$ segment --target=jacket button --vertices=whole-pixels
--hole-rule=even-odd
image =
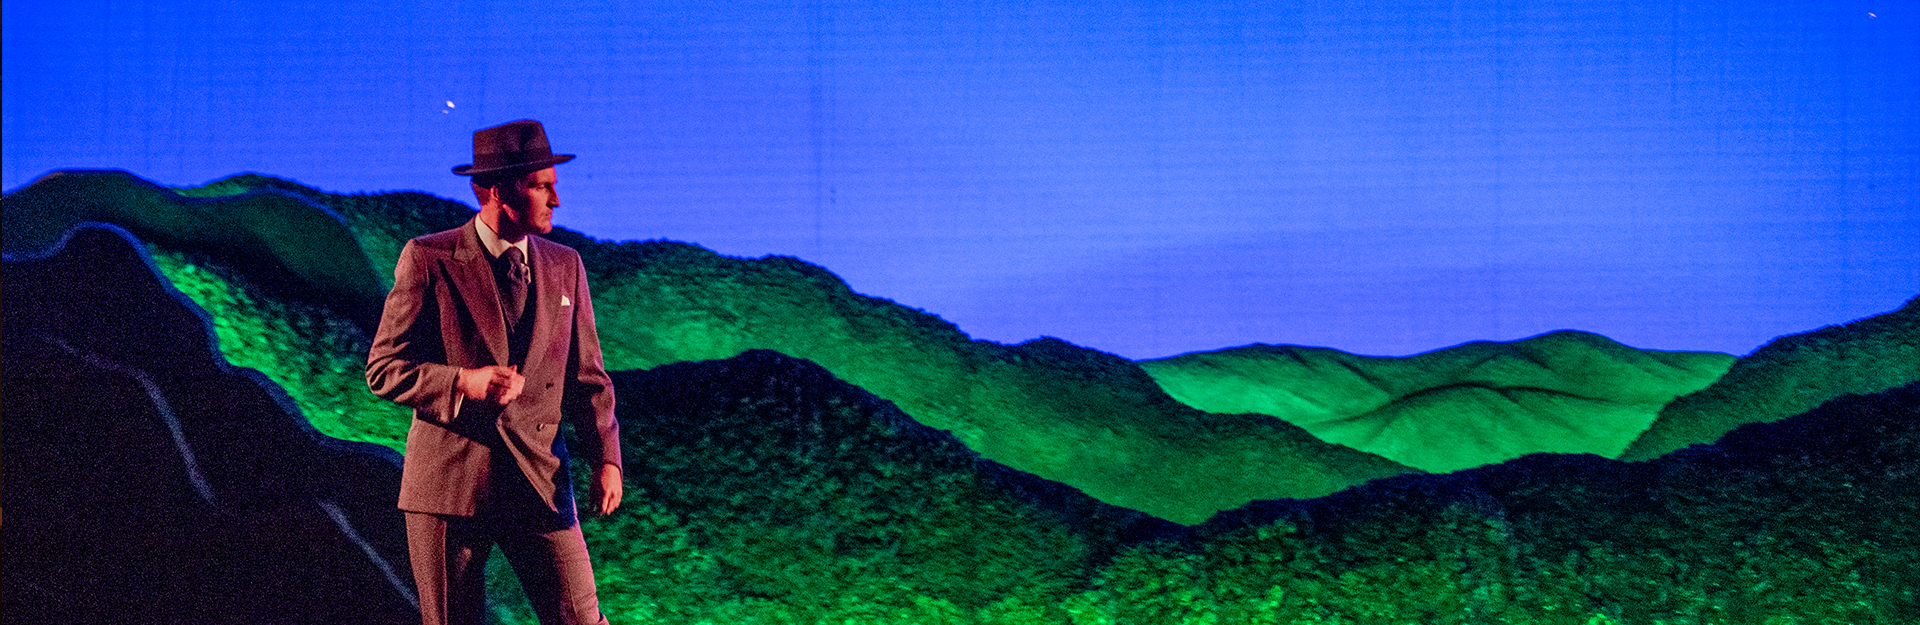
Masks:
[[[536,431],[542,431],[544,426],[544,424],[536,424]]]

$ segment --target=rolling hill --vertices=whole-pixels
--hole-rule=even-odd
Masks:
[[[1139,362],[1172,397],[1207,412],[1266,414],[1292,423],[1327,441],[1361,449],[1428,472],[1445,472],[1500,462],[1529,453],[1589,453],[1614,458],[1649,426],[1669,400],[1709,385],[1733,365],[1735,358],[1726,354],[1637,350],[1595,334],[1561,331],[1510,343],[1477,342],[1402,358],[1361,356],[1330,349],[1261,345]]]
[[[990,460],[1077,488],[1103,501],[1190,525],[1253,500],[1319,497],[1379,478],[1421,471],[1451,471],[1535,452],[1573,452],[1615,456],[1653,422],[1663,404],[1712,382],[1732,362],[1729,355],[1635,350],[1594,335],[1565,331],[1508,344],[1475,343],[1406,358],[1371,358],[1318,348],[1261,346],[1138,363],[1048,338],[1012,346],[972,339],[934,314],[854,292],[825,269],[788,257],[730,258],[684,242],[603,242],[561,229],[551,237],[581,251],[590,273],[609,368],[638,370],[765,349],[808,360],[895,405],[920,423],[949,433]],[[10,254],[38,249],[71,225],[90,219],[120,224],[142,240],[159,271],[209,313],[228,361],[259,369],[285,388],[316,428],[331,436],[400,448],[406,413],[364,394],[359,373],[391,265],[409,236],[458,225],[473,214],[464,204],[417,193],[335,195],[252,173],[192,188],[169,189],[115,170],[57,172],[4,197],[5,245]],[[1908,372],[1865,386],[1835,385],[1770,413],[1785,416],[1847,391],[1889,388]],[[1675,428],[1680,444],[1709,442],[1726,428]],[[1913,345],[1910,323],[1906,335],[1882,341],[1896,351]],[[1873,364],[1857,378],[1898,370]],[[1721,414],[1722,426],[1744,418],[1734,410]],[[1656,423],[1647,441],[1674,427]]]
[[[1920,481],[1920,384],[1833,399],[1800,416],[1739,427],[1717,442],[1635,464],[1580,454],[1540,454],[1447,474],[1410,474],[1375,480],[1323,498],[1256,501],[1189,528],[1169,523],[980,457],[951,433],[933,429],[814,363],[764,349],[727,358],[616,372],[630,496],[616,515],[586,521],[605,611],[618,622],[779,624],[1082,625],[1089,623],[1656,623],[1911,622],[1920,607],[1911,579],[1920,576]],[[76,616],[105,622],[407,622],[411,613],[395,454],[381,446],[332,440],[305,426],[297,406],[258,373],[223,363],[213,319],[164,279],[137,239],[115,228],[78,230],[57,255],[5,258],[5,484],[7,575],[0,578],[7,622],[51,622]],[[494,571],[497,623],[531,622],[504,571]]]
[[[1624,460],[1647,460],[1690,445],[1710,442],[1744,424],[1770,422],[1799,414],[1842,395],[1872,393],[1920,381],[1920,296],[1893,312],[1776,339],[1735,363],[1725,375],[1706,388],[1679,398],[1662,408],[1658,419],[1620,456]]]
[[[1321,441],[1297,427],[1261,416],[1207,414],[1174,401],[1131,361],[1047,339],[1011,346],[971,340],[951,324],[922,311],[852,292],[828,271],[792,258],[731,259],[692,245],[660,241],[609,243],[558,230],[550,237],[580,250],[589,270],[604,353],[609,369],[644,369],[677,362],[719,359],[762,348],[817,362],[838,376],[896,404],[918,421],[953,434],[989,459],[1079,488],[1104,501],[1188,524],[1263,497],[1317,497],[1372,479],[1413,470],[1378,456]],[[398,447],[406,419],[355,392],[373,309],[364,269],[304,272],[309,247],[366,259],[342,263],[348,267],[391,267],[406,237],[463,223],[473,211],[458,203],[413,193],[345,196],[321,193],[284,180],[249,174],[178,192],[112,170],[57,172],[5,196],[6,249],[29,251],[53,233],[87,218],[113,220],[146,242],[162,272],[212,314],[229,360],[259,368],[290,389],[325,388],[324,392],[289,391],[323,433]],[[302,224],[331,215],[335,227],[310,228]],[[300,245],[259,244],[289,240]]]

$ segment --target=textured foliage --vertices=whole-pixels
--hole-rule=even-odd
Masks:
[[[1068,600],[1080,622],[1487,623],[1907,623],[1920,616],[1911,580],[1920,575],[1920,533],[1908,521],[1920,512],[1920,386],[1871,397],[1849,397],[1784,423],[1743,428],[1718,446],[1642,464],[1624,464],[1591,457],[1541,455],[1452,475],[1393,478],[1312,502],[1271,502],[1221,516],[1182,542],[1149,543],[1121,556],[1101,576],[1098,588]]]
[[[1920,296],[1893,312],[1777,339],[1737,362],[1726,375],[1709,387],[1680,398],[1663,408],[1658,420],[1620,456],[1627,460],[1646,460],[1692,444],[1711,442],[1742,424],[1774,421],[1801,413],[1841,395],[1878,392],[1920,380]]]
[[[1841,398],[1805,415],[1736,430],[1718,443],[1638,464],[1581,455],[1533,455],[1465,472],[1386,478],[1317,499],[1258,502],[1184,531],[1102,503],[1069,488],[983,460],[971,450],[985,433],[926,427],[893,404],[850,385],[835,371],[768,352],[618,373],[630,496],[621,511],[587,526],[607,613],[626,623],[1356,623],[1903,623],[1920,621],[1920,605],[1909,580],[1920,578],[1920,491],[1920,388]],[[405,426],[405,413],[371,400],[358,385],[364,338],[346,318],[261,285],[209,252],[156,248],[152,257],[169,279],[207,309],[229,359],[269,372],[323,431],[366,441]],[[967,401],[1045,394],[1060,407],[1115,406],[1164,401],[1130,383],[1081,397],[1088,382],[1141,374],[1114,359],[1052,341],[1007,352],[1004,366],[1048,376],[974,372],[977,380],[1021,388],[1004,396],[973,387]],[[582,249],[621,262],[692,267],[745,263],[682,245],[625,243]],[[1086,433],[1122,438],[1140,434],[1129,426],[1063,418],[1023,431],[1047,444],[1110,452]],[[1249,417],[1219,416],[1158,425],[1158,431],[1202,438]],[[779,280],[820,280],[817,268],[780,259],[757,265]],[[1241,456],[1188,457],[1197,447],[1151,449],[1175,461],[1236,463]],[[527,620],[525,610],[507,601],[495,613],[503,621]],[[510,575],[495,571],[496,593],[517,598]],[[848,336],[885,345],[893,334]]]
[[[1270,419],[1206,414],[1171,400],[1133,362],[1049,339],[1011,347],[972,339],[932,314],[854,293],[828,271],[792,258],[730,259],[692,245],[659,241],[607,243],[558,229],[550,237],[581,251],[591,279],[604,354],[610,369],[647,368],[669,363],[724,358],[752,349],[768,349],[820,363],[839,376],[895,403],[921,423],[953,432],[969,447],[1012,468],[1068,483],[1108,501],[1189,523],[1259,498],[1319,496],[1378,477],[1411,471],[1376,455],[1321,441],[1300,428]],[[231,269],[230,276],[245,276],[257,301],[275,297],[330,310],[369,335],[376,324],[388,271],[408,237],[459,225],[473,214],[463,204],[418,193],[337,196],[261,175],[242,175],[191,189],[164,189],[121,172],[58,173],[8,196],[8,245],[77,218],[122,221],[151,244]],[[236,326],[271,325],[264,317],[242,320],[260,307],[209,307]],[[360,440],[388,440],[386,430],[350,434],[367,423],[316,426]],[[334,375],[324,369],[272,372],[276,379]],[[316,219],[328,222],[326,228],[299,226]],[[273,359],[268,367],[302,366]],[[317,424],[334,413],[315,413]],[[364,349],[341,358],[363,358]]]
[[[150,246],[148,252],[159,270],[172,285],[199,305],[208,314],[221,351],[229,363],[261,371],[288,393],[312,425],[326,435],[342,439],[376,443],[402,452],[410,415],[403,407],[377,399],[366,391],[363,375],[368,339],[357,327],[331,310],[292,299],[270,297],[239,272],[204,256]]]
[[[856,605],[864,607],[844,617],[895,622],[903,615],[1047,614],[1101,556],[1116,549],[1115,533],[1132,526],[1172,527],[1069,491],[1056,491],[1054,502],[1075,508],[1077,526],[1017,495],[1020,487],[949,435],[926,429],[885,402],[837,380],[816,366],[768,352],[750,352],[734,359],[616,374],[620,392],[635,399],[621,406],[628,480],[647,505],[605,522],[602,533],[646,532],[625,539],[645,543],[656,530],[671,538],[637,555],[659,567],[682,567],[687,579],[634,580],[638,585],[665,584],[683,599],[675,609],[703,613],[762,611],[772,606],[805,622],[829,622]],[[764,600],[758,608],[739,603],[742,596]],[[617,592],[639,592],[635,587],[614,585]]]

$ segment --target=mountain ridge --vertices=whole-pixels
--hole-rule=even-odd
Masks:
[[[1626,460],[1648,460],[1693,444],[1710,442],[1745,424],[1774,421],[1810,410],[1839,396],[1877,392],[1920,380],[1920,296],[1916,296],[1894,311],[1778,338],[1741,359],[1713,384],[1664,405],[1659,416],[1619,457]]]
[[[601,318],[603,348],[611,368],[646,369],[676,362],[723,359],[758,348],[819,362],[836,375],[889,400],[929,427],[951,431],[971,448],[1018,469],[1068,483],[1106,501],[1192,524],[1253,499],[1317,497],[1377,478],[1421,470],[1380,454],[1327,440],[1309,428],[1253,410],[1199,408],[1175,398],[1150,362],[1137,363],[1049,338],[1009,346],[970,339],[953,324],[922,310],[853,292],[828,270],[792,257],[729,258],[692,244],[662,241],[604,242],[560,228],[550,237],[578,249],[587,261]],[[1455,378],[1506,380],[1479,388],[1438,384],[1434,372],[1359,364],[1324,348],[1288,348],[1285,359],[1352,376],[1363,392],[1337,397],[1340,384],[1299,388],[1294,404],[1368,406],[1361,416],[1411,395],[1416,413],[1458,413],[1443,405],[1476,406],[1488,414],[1541,413],[1499,429],[1457,428],[1454,441],[1381,449],[1436,470],[1453,470],[1533,451],[1592,451],[1611,456],[1679,382],[1706,377],[1698,363],[1731,356],[1634,350],[1594,335],[1569,331],[1533,337],[1561,347],[1533,351],[1480,341],[1434,352]],[[263,361],[260,367],[292,390],[315,381],[340,392],[306,393],[312,402],[357,388],[366,324],[363,311],[379,306],[274,279],[274,266],[293,266],[247,246],[163,243],[158,235],[150,244],[163,271],[198,297],[249,296],[267,308],[225,307],[223,345],[263,345],[240,330],[249,316],[270,320],[288,309],[274,302],[306,301],[305,316],[281,330],[292,356],[319,361],[295,366]],[[412,192],[338,196],[260,174],[244,174],[190,189],[164,190],[178,198],[113,209],[118,219],[154,219],[143,210],[203,216],[239,199],[279,198],[273,206],[339,221],[337,247],[359,249],[370,266],[390,265],[407,237],[464,223],[473,210],[456,202]],[[400,437],[379,408],[334,406],[306,412],[317,426],[334,435],[395,445]],[[1568,380],[1632,391],[1603,419],[1540,418],[1541,414],[1595,413],[1595,405],[1571,405],[1602,394],[1566,391]],[[88,179],[133,178],[106,185],[159,187],[120,172],[60,172],[63,192],[97,204],[124,193],[89,198]],[[6,196],[9,247],[15,246],[15,225],[69,214],[36,215],[30,185]],[[1609,353],[1645,358],[1607,371],[1613,378],[1577,372],[1582,358],[1605,360]],[[315,326],[363,328],[358,337],[343,329],[317,344],[304,337]],[[1578,441],[1572,448],[1543,447],[1526,440],[1535,434]],[[1465,450],[1470,458],[1420,456],[1436,448]],[[1422,429],[1400,424],[1397,439],[1422,440]],[[1407,421],[1375,413],[1382,430]],[[217,274],[222,280],[189,289],[194,281]],[[1451,398],[1413,392],[1441,387]],[[336,312],[352,324],[328,321]]]
[[[293,297],[330,303],[367,332],[376,327],[390,272],[377,271],[365,253],[344,253],[362,247],[343,243],[360,239],[357,230],[331,208],[281,184],[262,184],[238,193],[200,197],[182,194],[120,170],[63,170],[50,173],[4,196],[4,251],[10,254],[29,254],[49,247],[73,227],[84,222],[113,223],[145,240],[178,249],[204,251],[226,258],[256,280]],[[263,176],[249,175],[246,180],[273,180]]]
[[[1738,429],[1721,440],[1642,464],[1589,455],[1531,454],[1503,464],[1452,473],[1393,476],[1312,500],[1259,500],[1183,528],[1097,501],[1067,486],[1008,470],[811,362],[760,349],[719,361],[688,362],[614,374],[628,397],[619,414],[634,463],[628,504],[610,518],[588,520],[605,611],[621,622],[837,623],[909,622],[933,625],[1056,625],[1093,622],[1614,623],[1709,621],[1763,625],[1799,618],[1831,622],[1905,622],[1920,609],[1911,581],[1920,571],[1915,468],[1920,462],[1920,385],[1832,399],[1806,414]],[[140,257],[141,244],[121,231],[116,253],[69,261],[59,278],[26,273],[19,258],[7,256],[7,438],[8,573],[4,578],[8,622],[74,614],[45,599],[49,590],[81,593],[85,615],[108,621],[156,617],[183,623],[405,621],[404,538],[398,521],[395,455],[370,445],[315,439],[281,397],[251,403],[196,374],[227,367],[206,342],[215,317],[197,315],[183,297],[129,297],[167,285]],[[176,459],[178,441],[148,415],[99,400],[102,391],[143,402],[153,391],[48,369],[73,361],[39,337],[50,330],[75,347],[133,364],[148,354],[198,350],[192,366],[145,367],[177,410],[201,416],[182,429],[219,499],[242,515],[204,517]],[[143,468],[140,453],[101,452],[108,442],[157,449],[162,464]],[[1049,343],[1064,368],[1103,362],[1099,357]],[[311,493],[281,483],[288,478],[335,501],[334,507],[285,505]],[[528,612],[508,600],[494,614],[503,622],[529,622]],[[102,429],[142,424],[145,437],[103,435]],[[258,398],[273,385],[241,370]],[[390,574],[367,564],[372,554],[389,554]],[[81,412],[99,427],[63,427]],[[88,334],[97,320],[117,329]]]
[[[358,623],[418,623],[418,606],[408,569],[404,524],[396,507],[401,455],[383,446],[320,436],[275,384],[253,370],[230,366],[215,349],[211,323],[148,265],[130,233],[114,227],[96,226],[72,231],[56,252],[41,256],[5,255],[5,406],[4,469],[5,617],[8,622]]]
[[[1242,415],[1209,415],[1171,400],[1129,360],[1049,340],[1010,346],[970,339],[951,324],[923,311],[853,292],[828,271],[793,258],[735,259],[690,244],[658,241],[607,243],[559,228],[549,236],[580,251],[589,268],[604,356],[610,369],[644,369],[674,362],[723,359],[752,349],[771,349],[820,363],[838,376],[890,400],[930,427],[951,431],[981,454],[1020,470],[1068,483],[1108,502],[1191,524],[1256,498],[1316,496],[1411,469],[1365,452],[1326,443],[1291,425]],[[332,227],[333,240],[312,242],[319,247],[362,250],[372,265],[390,264],[410,236],[464,223],[473,211],[462,204],[419,194],[333,195],[252,174],[211,183],[197,192],[148,194],[136,210],[126,207],[99,213],[125,219],[208,224],[220,221],[184,219],[248,198],[301,194],[306,202],[271,206],[313,215],[312,206],[326,207],[347,227]],[[248,290],[258,268],[288,262],[257,258],[243,249],[199,244],[174,248],[149,240],[177,283],[221,277],[219,285],[181,289],[205,297],[225,297],[231,289]],[[139,185],[123,172],[75,172],[52,175],[5,196],[8,223],[71,219],[71,212],[45,209],[72,195],[76,204],[112,203],[120,195],[90,196],[89,179],[110,190]],[[289,387],[322,378],[333,389],[357,386],[356,361],[363,359],[366,321],[355,316],[362,335],[326,344],[338,352],[302,371],[279,371],[281,363],[254,360]],[[280,281],[263,280],[248,298],[272,309],[277,298],[303,299],[316,321],[293,325],[338,327],[327,315],[378,309],[378,302],[285,287]],[[344,421],[315,425],[336,435],[391,445],[401,438],[393,419],[352,421],[357,410],[310,410],[309,418]],[[273,315],[269,310],[201,302],[218,314]],[[233,346],[258,341],[231,331]],[[276,228],[274,220],[253,220],[248,227]],[[178,213],[130,218],[128,213]],[[188,235],[219,239],[191,228]]]
[[[1405,357],[1362,356],[1327,348],[1261,344],[1140,362],[1141,367],[1174,398],[1204,411],[1264,414],[1298,425],[1324,440],[1375,453],[1426,471],[1447,472],[1501,461],[1534,452],[1589,453],[1616,457],[1657,417],[1659,408],[1676,397],[1709,385],[1736,361],[1733,356],[1706,352],[1673,352],[1630,348],[1598,334],[1563,330],[1509,342],[1478,341]]]

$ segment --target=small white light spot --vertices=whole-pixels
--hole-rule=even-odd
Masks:
[[[455,104],[451,101],[446,101],[446,104],[447,108],[455,108]]]
[[[1877,15],[1873,13],[1869,12],[1868,14],[1869,18],[1877,18]]]

